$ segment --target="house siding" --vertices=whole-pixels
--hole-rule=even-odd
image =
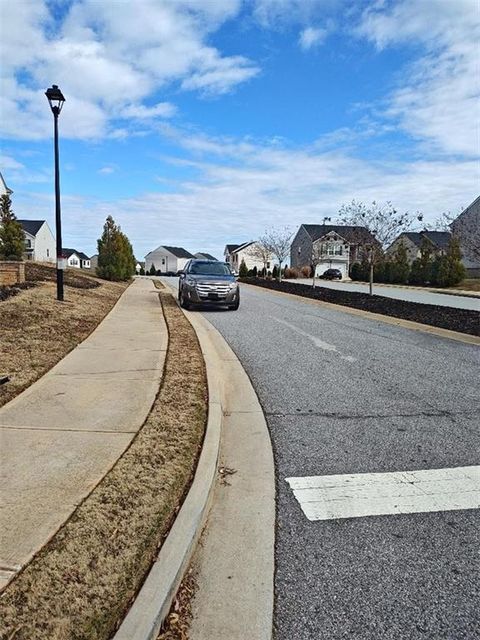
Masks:
[[[147,273],[153,264],[156,270],[164,273],[170,271],[175,273],[180,270],[183,270],[188,261],[192,259],[191,257],[180,258],[174,255],[166,249],[160,247],[145,256],[145,269]]]
[[[290,266],[299,269],[304,266],[311,266],[311,261],[313,246],[312,240],[310,236],[302,225],[299,229],[291,244],[290,257]]]
[[[256,267],[258,271],[264,268],[263,262],[252,256],[251,253],[254,244],[251,244],[243,249],[239,249],[235,251],[231,254],[229,263],[234,271],[238,272],[243,259],[245,261],[246,267],[250,270]],[[267,263],[271,265],[267,269],[273,269],[273,259]]]
[[[480,277],[480,261],[477,256],[471,250],[465,240],[466,236],[470,236],[470,244],[475,244],[478,248],[480,245],[480,196],[475,201],[464,210],[450,226],[452,232],[459,240],[463,256],[462,261],[467,271],[467,274],[472,277]]]
[[[39,230],[35,237],[34,248],[34,255],[33,259],[36,261],[54,263],[56,262],[56,243],[53,235],[47,222],[45,222]]]
[[[415,259],[420,258],[421,254],[420,248],[406,236],[402,235],[398,236],[386,251],[386,255],[389,257],[393,257],[398,249],[402,243],[405,247],[407,252],[407,256],[409,264],[411,265]]]

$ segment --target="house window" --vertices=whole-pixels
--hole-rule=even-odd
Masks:
[[[26,248],[31,248],[32,244],[31,246],[31,240],[29,239],[25,239],[25,244]]]
[[[165,258],[162,258],[162,265],[165,265]]]
[[[266,264],[266,268],[269,269],[270,269],[270,262],[267,262]]]
[[[50,257],[49,250],[48,248],[46,251],[47,257]]]

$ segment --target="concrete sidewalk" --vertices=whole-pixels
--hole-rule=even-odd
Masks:
[[[156,290],[149,279],[137,279],[123,294],[113,309],[92,334],[38,381],[0,410],[1,466],[0,569],[0,589],[9,581],[55,533],[113,465],[129,444],[144,421],[156,396],[162,376],[168,340],[168,333]]]

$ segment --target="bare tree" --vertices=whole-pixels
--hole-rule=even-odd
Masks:
[[[287,226],[279,229],[272,228],[266,231],[262,237],[262,242],[268,250],[277,260],[279,264],[279,281],[281,281],[282,276],[281,272],[283,263],[289,255],[293,233]]]
[[[263,264],[264,274],[267,274],[268,265],[272,260],[272,253],[267,245],[265,240],[263,236],[256,241],[248,248],[248,255],[253,259]]]
[[[374,201],[369,205],[352,199],[350,204],[342,205],[339,211],[339,219],[342,224],[366,228],[369,233],[365,234],[364,230],[359,229],[356,243],[360,248],[364,258],[367,258],[370,265],[369,273],[369,291],[371,296],[373,292],[373,285],[374,265],[383,258],[383,251],[403,232],[411,230],[416,223],[423,221],[423,215],[417,211],[414,215],[408,212],[399,213],[389,200],[383,204]]]
[[[339,211],[339,219],[341,224],[356,226],[362,226],[372,233],[375,232],[375,237],[383,249],[387,248],[395,239],[401,233],[410,230],[415,224],[423,219],[423,215],[417,211],[414,215],[408,212],[401,213],[388,201],[383,204],[378,203],[374,201],[369,205],[353,199],[351,203],[342,205]]]

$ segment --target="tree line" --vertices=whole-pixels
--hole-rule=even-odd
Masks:
[[[104,225],[102,236],[97,240],[98,252],[98,265],[96,269],[96,275],[103,279],[113,281],[126,281],[135,273],[136,261],[130,241],[115,222],[112,216],[108,216]],[[17,261],[23,260],[25,252],[25,233],[12,208],[12,202],[9,194],[2,194],[0,201],[0,260]]]

